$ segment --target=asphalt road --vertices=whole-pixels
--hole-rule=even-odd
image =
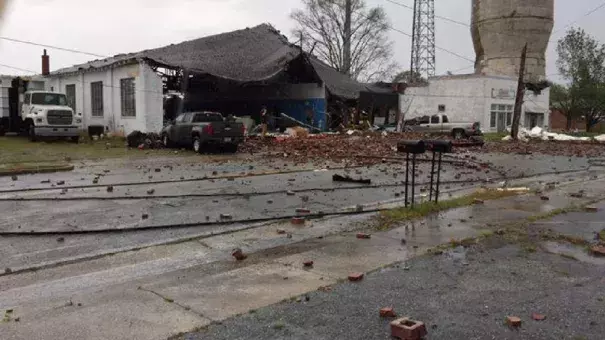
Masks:
[[[392,307],[399,316],[407,316],[425,323],[429,334],[426,340],[515,339],[549,339],[600,340],[605,332],[605,293],[603,286],[605,264],[592,264],[540,251],[530,254],[515,246],[506,246],[502,248],[468,251],[456,249],[439,256],[425,256],[407,262],[407,266],[398,265],[370,274],[360,283],[346,283],[335,286],[331,292],[311,292],[294,301],[284,302],[227,320],[218,325],[210,325],[204,330],[182,336],[185,340],[220,339],[264,340],[269,339],[390,339],[389,319],[379,317],[379,308]],[[519,316],[523,325],[517,330],[504,325],[506,316]],[[531,320],[533,312],[547,316],[544,321]]]

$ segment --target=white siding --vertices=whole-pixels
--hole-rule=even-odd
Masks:
[[[512,78],[485,76],[469,75],[467,76],[449,76],[430,78],[428,86],[407,88],[404,94],[400,96],[400,107],[406,119],[427,115],[438,114],[438,105],[445,105],[445,114],[453,121],[462,121],[479,122],[483,131],[488,132],[496,131],[490,127],[491,104],[515,105],[514,94],[516,90],[517,80]],[[524,98],[525,100],[522,112],[521,125],[525,123],[524,112],[544,113],[544,126],[549,126],[549,89],[545,89],[541,94],[536,96],[531,91],[527,91]],[[498,98],[495,94],[501,90],[502,92],[511,91],[513,95],[509,98]]]
[[[162,126],[163,110],[162,81],[160,77],[145,63],[117,66],[113,68],[103,69],[96,72],[88,72],[66,76],[49,76],[46,89],[65,94],[65,85],[76,84],[76,113],[82,113],[84,130],[91,125],[103,125],[107,130],[127,134],[135,130],[146,132],[159,132]],[[120,80],[125,78],[134,78],[135,86],[136,117],[122,117],[121,104]],[[92,108],[90,82],[103,81],[103,117],[92,117]]]

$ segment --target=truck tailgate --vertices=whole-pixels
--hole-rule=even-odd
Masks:
[[[239,122],[230,122],[226,121],[224,122],[212,122],[213,133],[213,137],[223,138],[226,137],[244,137],[244,125]]]

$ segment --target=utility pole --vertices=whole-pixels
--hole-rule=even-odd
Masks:
[[[513,120],[511,130],[511,136],[513,140],[518,140],[518,133],[521,114],[524,97],[524,88],[525,90],[524,78],[527,50],[527,42],[522,51],[519,73],[518,85],[517,89],[514,109]]]
[[[352,10],[352,0],[345,0],[345,17],[344,26],[343,49],[343,68],[342,73],[350,76],[351,72],[351,38],[352,34],[351,32]]]

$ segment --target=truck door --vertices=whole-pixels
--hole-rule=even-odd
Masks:
[[[438,115],[432,115],[430,119],[430,123],[429,128],[430,132],[441,132],[442,128],[442,125],[440,121],[440,116]]]
[[[192,119],[193,113],[189,112],[183,114],[183,118],[182,121],[178,122],[176,127],[177,131],[178,139],[179,143],[186,145],[190,145],[192,142],[191,132],[193,127],[192,123]]]

